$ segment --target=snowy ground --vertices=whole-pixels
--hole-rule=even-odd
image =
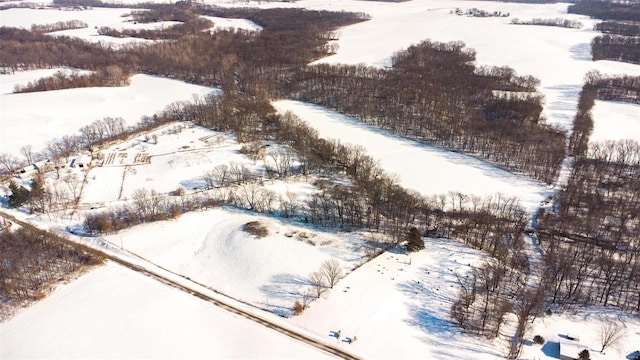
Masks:
[[[78,279],[0,326],[0,357],[170,357],[315,358],[324,355],[240,318],[110,263]],[[293,3],[235,3],[226,6],[291,6],[333,10],[361,11],[371,14],[374,19],[341,29],[338,54],[320,61],[389,66],[391,54],[423,39],[442,41],[461,40],[477,51],[478,64],[509,65],[520,74],[540,77],[546,101],[545,114],[549,123],[569,129],[586,71],[640,75],[640,66],[607,61],[590,62],[589,43],[597,33],[591,30],[596,20],[566,13],[567,4],[536,5],[478,1],[429,0],[394,3],[351,1],[306,0]],[[446,316],[456,290],[454,273],[463,274],[484,255],[459,244],[443,240],[426,240],[427,249],[416,254],[386,253],[352,272],[301,315],[288,321],[366,358],[502,358],[505,353],[503,345],[461,335]],[[364,250],[355,236],[317,231],[274,219],[225,208],[183,215],[178,220],[145,225],[106,237],[115,246],[121,246],[168,268],[261,307],[284,313],[305,287],[303,279],[325,259],[337,258],[347,272],[360,263]],[[28,143],[39,149],[45,142],[103,117],[123,117],[130,124],[172,102],[214,90],[143,75],[135,75],[129,88],[74,89],[21,95],[8,94],[16,83],[23,84],[48,72],[1,75],[0,152],[15,152]],[[388,171],[399,175],[402,184],[420,191],[516,192],[528,208],[547,195],[544,187],[461,155],[435,150],[358,125],[352,120],[320,108],[292,102],[278,102],[302,111],[303,119],[325,127],[326,134],[352,132],[347,142],[363,142]],[[128,160],[143,152],[155,155],[147,165],[130,166],[141,171],[125,174],[125,165],[92,169],[83,202],[111,202],[121,186],[128,195],[141,186],[150,186],[161,192],[196,185],[198,173],[237,150],[238,145],[227,139],[212,149],[187,155],[181,151],[169,158],[161,154],[192,143],[205,148],[196,130],[182,132],[179,139],[165,134],[156,145],[139,140],[108,151],[126,153]],[[96,9],[77,12],[15,9],[2,11],[2,26],[27,26],[77,18],[90,24],[89,28],[122,24],[124,9]],[[581,337],[592,349],[603,309],[582,310],[580,316],[556,315],[538,321],[529,337],[539,333],[552,343],[569,329],[581,328]],[[620,134],[633,134],[638,107],[600,102],[594,107],[595,135],[611,132],[610,113],[621,111],[624,129]],[[640,320],[626,317],[627,335],[621,348],[608,351],[604,359],[623,359],[640,344]],[[514,16],[521,19],[565,17],[585,23],[582,29],[508,25]],[[272,235],[261,239],[252,238],[239,229],[245,222],[258,219],[267,223]],[[450,14],[454,8],[510,12],[510,18],[472,18]],[[524,358],[557,358],[554,346],[525,345]],[[272,188],[288,188],[301,194],[314,190],[310,185],[273,183]],[[417,158],[437,168],[406,172],[418,164]],[[355,336],[359,339],[351,344],[341,341]],[[329,336],[341,329],[342,339]]]
[[[470,272],[472,267],[482,261],[485,255],[464,245],[444,239],[426,239],[424,251],[410,255],[396,252],[387,252],[367,263],[341,281],[325,298],[315,302],[301,316],[293,318],[292,322],[315,333],[330,335],[334,332],[341,332],[342,338],[333,340],[337,346],[348,348],[368,359],[402,359],[417,358],[440,359],[495,359],[503,356],[499,346],[489,341],[475,338],[462,334],[449,318],[448,312],[458,290],[456,276],[464,276]],[[358,337],[355,342],[349,343],[348,338]]]
[[[459,153],[443,150],[400,137],[366,124],[358,120],[315,105],[287,100],[282,100],[272,103],[280,113],[291,111],[312,127],[318,130],[320,137],[336,139],[342,142],[363,146],[373,158],[380,161],[380,166],[388,172],[397,176],[402,186],[415,190],[424,195],[437,195],[452,192],[481,196],[493,196],[499,193],[520,199],[521,205],[530,212],[535,211],[543,200],[552,194],[552,190],[543,184],[509,172],[470,156]]]
[[[311,272],[318,271],[322,262],[331,259],[339,261],[345,273],[362,263],[365,249],[362,236],[338,234],[306,228],[270,217],[228,209],[215,209],[210,211],[189,213],[182,216],[176,221],[167,221],[143,225],[104,238],[108,241],[143,257],[150,261],[238,299],[286,316],[290,315],[294,302],[301,299],[305,289],[309,288],[308,276]],[[269,236],[257,238],[243,231],[241,226],[252,221],[259,221],[265,224],[269,230]]]
[[[640,142],[640,105],[627,103],[608,101],[596,100],[595,105],[592,109],[592,115],[594,122],[594,128],[590,138],[591,142],[611,140],[631,139]]]
[[[6,92],[17,84],[25,85],[28,81],[43,77],[46,71],[36,70],[35,72],[17,73],[13,75],[0,75],[1,92],[0,99],[2,132],[0,136],[0,153],[12,153],[18,156],[21,146],[32,145],[35,151],[44,148],[48,141],[64,135],[77,132],[81,127],[106,117],[122,117],[128,125],[136,124],[143,115],[151,116],[173,102],[189,100],[195,95],[211,94],[216,89],[184,83],[180,81],[144,75],[135,75],[130,78],[130,85],[122,87],[86,88],[68,89],[52,91],[16,94]]]
[[[313,348],[197,298],[113,263],[109,263],[62,287],[46,298],[4,323],[0,324],[0,358],[62,358],[69,359],[110,358],[114,359],[153,358],[193,359],[212,358],[233,358],[324,359],[332,357]]]
[[[263,28],[252,21],[245,19],[227,18],[208,16],[201,16],[207,19],[214,23],[214,28],[209,30],[228,29],[240,29],[252,31],[261,31]]]
[[[234,138],[230,135],[187,124],[170,124],[152,132],[102,150],[94,167],[90,170],[81,201],[85,204],[106,203],[128,199],[138,190],[144,188],[166,194],[179,188],[188,189],[205,187],[202,176],[217,165],[228,165],[233,162],[244,164],[253,169],[256,167],[247,156],[239,154],[240,146]]]

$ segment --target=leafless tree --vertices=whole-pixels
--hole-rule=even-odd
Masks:
[[[254,177],[250,169],[244,164],[235,161],[230,163],[229,170],[228,174],[235,179],[236,184],[241,184],[250,180]]]
[[[35,153],[34,153],[32,145],[26,145],[21,148],[21,152],[24,156],[27,163],[28,164],[33,164],[35,159]]]
[[[228,166],[224,164],[219,164],[221,165],[218,165],[212,170],[214,178],[217,182],[219,186],[226,186],[228,183],[230,174],[229,171],[229,166]]]
[[[309,281],[312,286],[312,289],[316,298],[319,298],[326,289],[325,278],[322,272],[314,272],[309,275]]]
[[[287,192],[286,196],[280,196],[280,211],[282,215],[287,218],[295,216],[297,209],[299,205],[296,194],[291,192]]]
[[[617,322],[611,321],[607,321],[602,324],[600,331],[600,336],[601,352],[604,352],[605,349],[620,342],[624,338],[625,334],[625,329],[624,325]]]
[[[321,272],[330,288],[333,288],[336,283],[343,277],[343,273],[339,262],[334,259],[324,261],[321,265]]]
[[[0,155],[0,163],[6,171],[8,173],[12,173],[16,171],[20,164],[20,160],[13,155],[8,153],[3,153],[1,154]]]
[[[293,152],[288,149],[278,149],[280,150],[270,153],[268,157],[270,160],[267,164],[267,168],[271,170],[277,174],[279,178],[286,177],[290,173],[293,162]]]

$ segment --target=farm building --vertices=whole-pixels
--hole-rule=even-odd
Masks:
[[[91,161],[91,157],[83,154],[75,158],[71,161],[69,166],[73,168],[86,168],[90,167]]]

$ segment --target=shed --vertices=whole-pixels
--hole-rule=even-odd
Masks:
[[[70,167],[75,168],[81,168],[90,167],[91,161],[91,157],[83,154],[73,159],[70,164]]]

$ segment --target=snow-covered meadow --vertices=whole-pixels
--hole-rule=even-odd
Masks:
[[[102,27],[108,27],[120,31],[127,29],[133,30],[166,28],[181,23],[174,21],[162,21],[151,23],[138,23],[132,20],[131,12],[135,9],[125,8],[90,8],[86,9],[70,8],[65,10],[46,8],[31,9],[23,8],[14,8],[2,11],[2,26],[22,28],[28,29],[33,25],[41,25],[64,21],[78,20],[87,24],[86,28],[65,30],[49,33],[53,36],[66,36],[79,38],[91,42],[117,46],[133,43],[144,43],[154,41],[147,39],[126,37],[120,38],[98,34],[98,30]],[[226,29],[242,29],[252,31],[258,31],[263,28],[248,19],[232,19],[207,16],[202,16],[213,22],[214,26],[208,31],[214,31]]]
[[[509,172],[468,155],[440,149],[401,137],[361,122],[356,119],[331,111],[319,106],[288,100],[282,100],[272,103],[281,113],[290,111],[318,131],[321,137],[340,140],[340,142],[363,146],[369,155],[380,162],[381,167],[391,174],[396,175],[401,185],[427,196],[459,192],[465,194],[483,197],[495,196],[499,194],[508,197],[519,198],[521,206],[533,213],[547,197],[551,196],[552,190],[543,184]]]
[[[310,346],[282,335],[274,331],[150,278],[113,263],[107,264],[60,288],[48,297],[4,323],[0,324],[0,357],[4,359],[15,358],[58,358],[70,359],[109,358],[113,359],[134,358],[177,359],[228,358],[326,359],[331,357]]]
[[[427,239],[425,250],[411,255],[390,251],[361,266],[371,237],[361,234],[336,234],[271,217],[230,209],[217,209],[186,214],[175,220],[143,225],[104,237],[109,243],[231,296],[280,314],[290,314],[290,308],[308,286],[307,276],[326,259],[337,258],[348,275],[300,316],[285,320],[363,358],[504,358],[504,344],[471,337],[458,332],[447,314],[456,292],[455,274],[463,275],[485,255],[460,244],[440,239]],[[0,358],[27,357],[166,357],[321,358],[325,354],[113,264],[108,264],[55,291],[51,296],[0,325]],[[338,53],[319,62],[389,66],[392,53],[428,38],[439,41],[463,41],[477,52],[477,64],[511,66],[519,75],[533,75],[541,80],[548,123],[570,130],[585,72],[595,69],[608,74],[640,75],[640,66],[615,62],[590,60],[589,43],[597,33],[591,30],[596,20],[566,13],[567,4],[537,5],[479,1],[419,0],[397,3],[350,1],[305,0],[293,3],[226,2],[223,6],[290,7],[367,12],[373,19],[341,29]],[[51,138],[62,136],[103,117],[122,117],[130,124],[172,103],[217,90],[136,74],[128,87],[76,89],[27,94],[9,94],[14,86],[52,73],[55,69],[1,76],[0,152],[17,153],[24,144],[39,149]],[[428,195],[453,191],[487,196],[498,192],[519,197],[523,205],[532,211],[552,191],[541,184],[504,171],[470,157],[420,145],[361,124],[356,121],[315,106],[282,100],[274,104],[280,111],[291,110],[319,130],[321,135],[364,146],[388,172],[396,174],[401,184]],[[161,192],[201,186],[201,173],[220,163],[251,161],[237,152],[241,145],[227,135],[194,127],[174,133],[169,126],[160,130],[157,144],[140,138],[104,150],[103,161],[114,160],[91,170],[81,203],[107,205],[130,196],[143,186]],[[65,32],[65,35],[97,40],[96,26],[135,26],[122,17],[129,9],[94,9],[75,12],[54,10],[14,9],[1,12],[3,26],[21,26],[77,19],[89,23],[89,28]],[[593,111],[596,125],[591,140],[640,138],[638,106],[598,101]],[[596,339],[605,309],[591,309],[578,315],[556,315],[538,320],[528,338],[539,333],[551,342],[576,327],[591,348],[597,348]],[[625,341],[600,359],[623,359],[640,345],[640,320],[627,316]],[[522,19],[564,17],[584,22],[582,30],[508,24],[515,17]],[[454,8],[510,12],[510,18],[473,18],[451,14]],[[241,230],[242,225],[255,219],[267,224],[271,235],[257,239]],[[522,358],[559,358],[555,350],[527,343]],[[310,184],[275,182],[266,186],[299,194],[315,190]],[[212,19],[217,26],[260,30],[259,26],[247,21]],[[149,162],[135,163],[138,154],[148,156]],[[340,340],[332,335],[341,329]]]
[[[144,188],[162,193],[168,193],[179,188],[188,189],[204,187],[202,178],[206,171],[210,171],[217,165],[234,163],[243,164],[253,169],[257,168],[247,156],[239,154],[240,144],[230,135],[187,124],[178,124],[172,123],[153,131],[106,148],[101,151],[96,165],[100,165],[89,170],[88,180],[84,187],[81,202],[92,206],[108,204],[120,200],[130,199],[137,190]]]
[[[594,128],[590,138],[592,142],[600,141],[630,139],[640,142],[640,105],[627,103],[597,100],[591,112],[594,120]]]
[[[218,90],[174,80],[139,74],[131,77],[129,86],[119,87],[105,87],[69,89],[41,92],[13,94],[12,90],[15,85],[24,85],[30,81],[52,74],[56,70],[46,71],[37,70],[0,75],[1,92],[0,99],[2,131],[0,135],[0,153],[12,153],[18,156],[23,145],[31,145],[35,151],[43,150],[47,142],[64,135],[77,133],[80,128],[93,122],[108,117],[125,119],[125,125],[132,125],[140,121],[142,116],[149,116],[175,102],[191,100],[194,95],[199,96],[216,92]]]

